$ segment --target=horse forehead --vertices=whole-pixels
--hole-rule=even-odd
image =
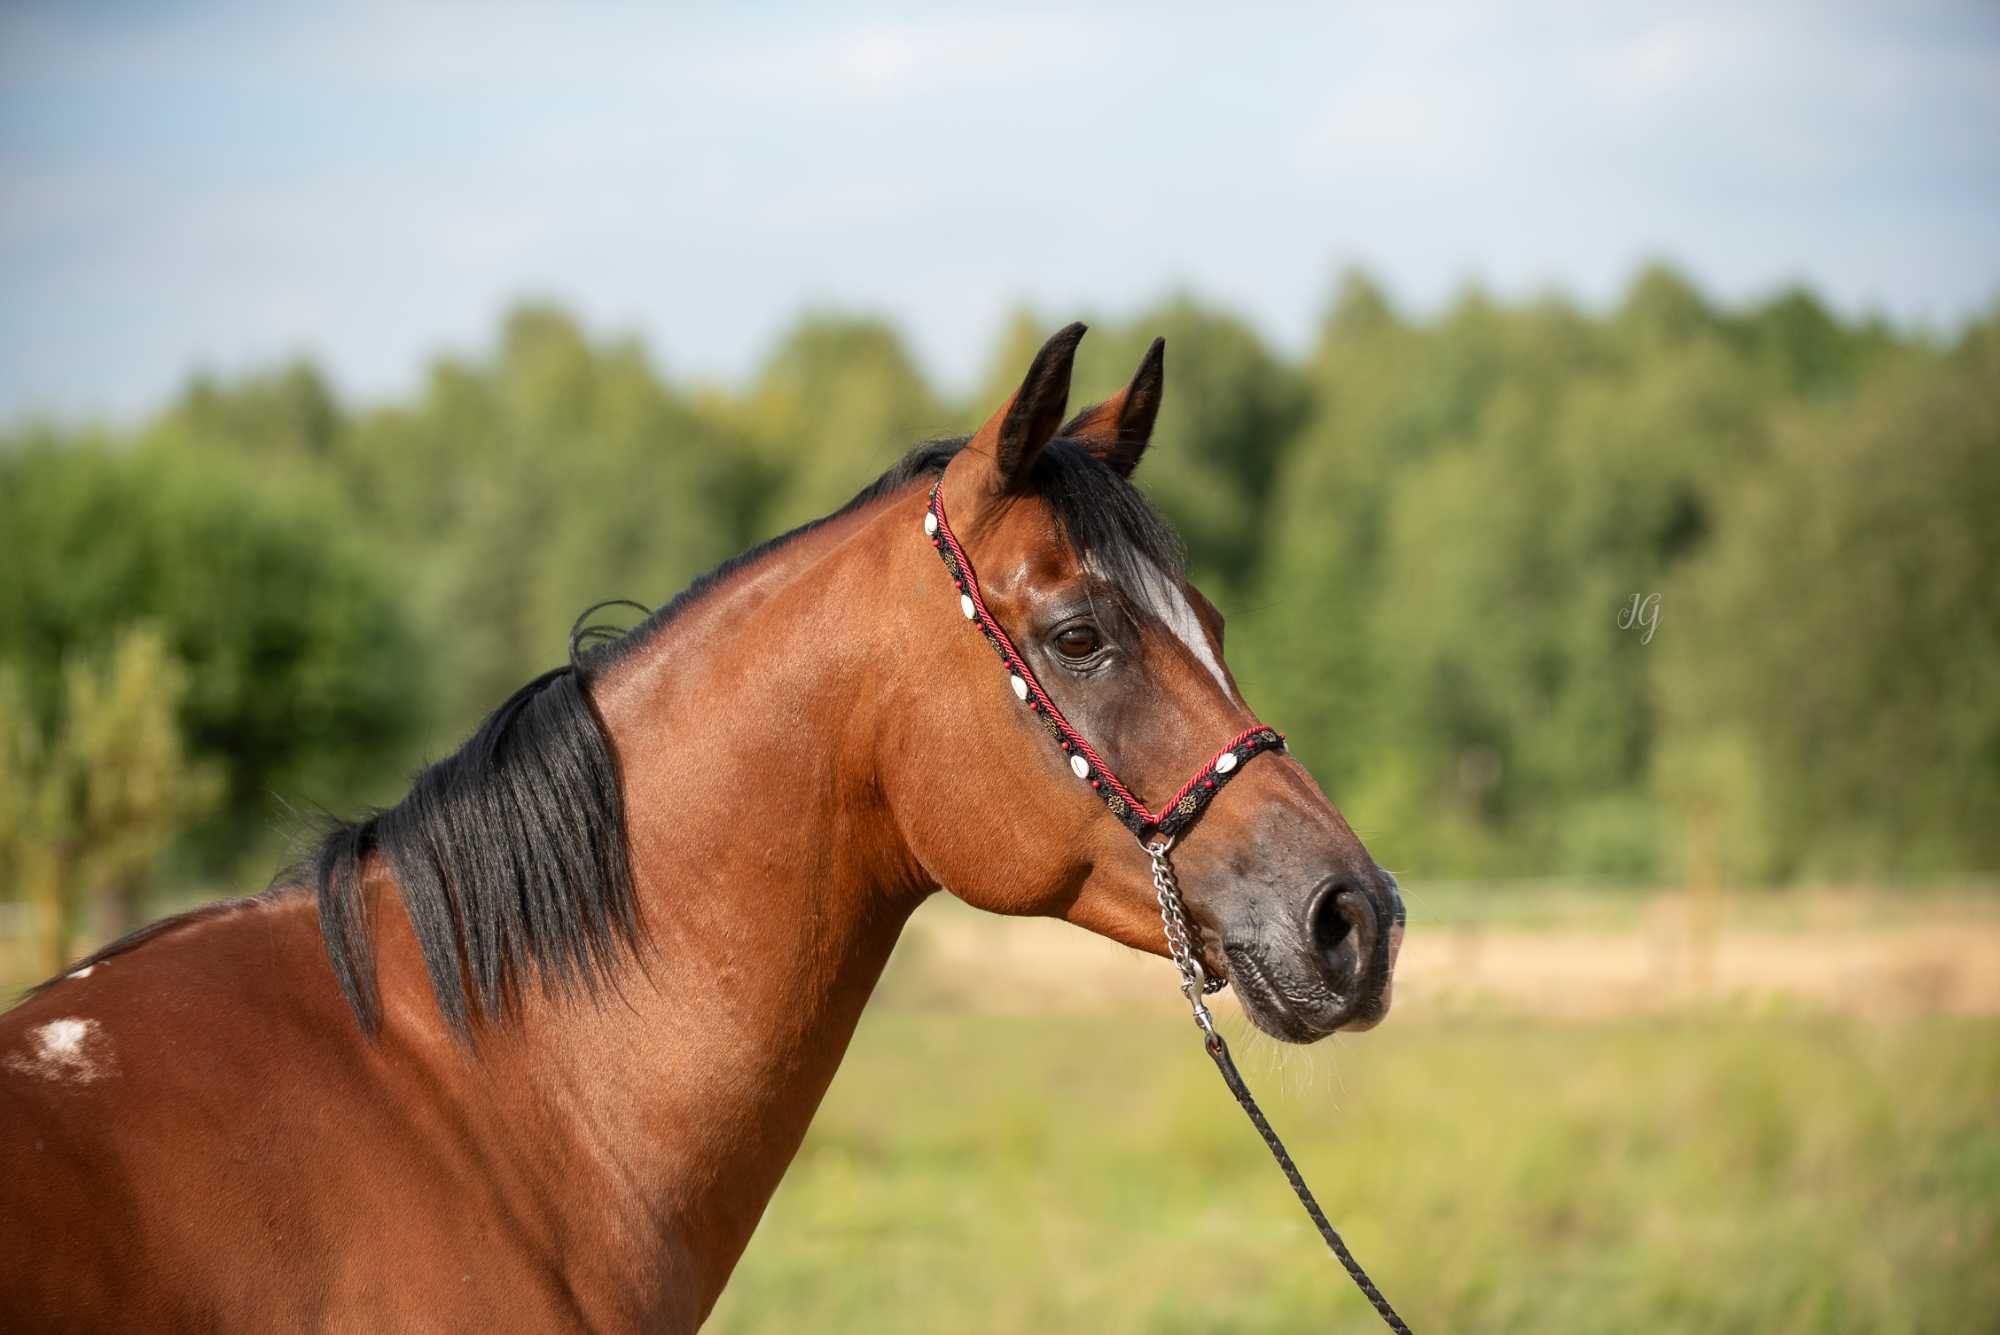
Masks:
[[[1075,559],[1053,506],[1042,497],[1022,497],[1005,507],[998,519],[997,529],[1002,542],[1017,549],[1033,561],[1058,567],[1066,563],[1074,567]]]
[[[1153,562],[1142,557],[1137,560],[1138,587],[1126,590],[1127,595],[1183,644],[1220,687],[1226,699],[1239,703],[1203,618],[1197,611],[1180,581]],[[1084,566],[1101,579],[1109,576],[1094,559],[1087,559]]]
[[[994,591],[1009,593],[1063,585],[1080,577],[1084,568],[1066,540],[1052,510],[1038,499],[1031,504],[1012,504],[997,520],[986,541],[993,551],[988,566],[982,566],[980,579]]]

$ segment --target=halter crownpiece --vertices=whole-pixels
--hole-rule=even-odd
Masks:
[[[1171,839],[1187,829],[1215,796],[1257,754],[1285,747],[1282,733],[1261,725],[1245,730],[1226,744],[1158,810],[1147,808],[1115,774],[1101,756],[1069,722],[1039,682],[1030,666],[985,604],[973,566],[945,516],[941,477],[931,490],[923,527],[958,589],[961,615],[974,622],[1009,672],[1012,691],[1040,721],[1067,758],[1070,771],[1093,790],[1109,810],[1142,844],[1155,839]]]

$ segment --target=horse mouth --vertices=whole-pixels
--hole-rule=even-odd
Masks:
[[[1280,1040],[1297,1044],[1311,1044],[1334,1031],[1310,1025],[1285,998],[1263,967],[1249,950],[1233,945],[1224,949],[1230,963],[1230,978],[1244,1011],[1258,1029]]]
[[[1368,964],[1341,989],[1330,984],[1321,952],[1316,951],[1296,969],[1274,965],[1255,945],[1231,942],[1224,945],[1231,983],[1247,1016],[1258,1029],[1282,1041],[1301,1045],[1314,1043],[1336,1032],[1359,1032],[1374,1028],[1387,1016],[1393,997],[1393,971],[1403,935],[1402,924],[1392,924],[1379,948],[1370,952]]]

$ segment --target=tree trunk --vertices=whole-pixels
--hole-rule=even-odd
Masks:
[[[61,971],[69,961],[73,935],[74,855],[66,843],[51,850],[34,890],[33,898],[36,905],[41,938],[43,968],[50,977]]]
[[[114,940],[142,925],[149,918],[150,878],[145,871],[135,871],[119,880],[109,893],[103,897],[101,905],[102,919],[100,926],[104,939]]]

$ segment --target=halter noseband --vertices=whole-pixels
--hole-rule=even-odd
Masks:
[[[1246,730],[1227,743],[1158,810],[1147,808],[1115,774],[1098,753],[1069,722],[1039,682],[1028,663],[985,604],[973,566],[945,516],[941,477],[931,490],[923,528],[958,588],[960,609],[965,618],[974,622],[1008,669],[1013,692],[1039,720],[1066,756],[1073,775],[1088,784],[1109,810],[1142,845],[1161,840],[1171,841],[1194,822],[1214,796],[1258,753],[1285,747],[1282,733],[1261,725]]]

